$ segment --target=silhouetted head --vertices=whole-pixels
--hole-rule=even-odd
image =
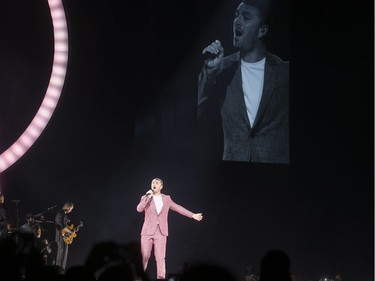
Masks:
[[[193,264],[188,267],[184,273],[180,276],[180,281],[238,281],[233,274],[225,268],[221,266],[215,264],[205,263],[199,263],[197,264]]]
[[[291,281],[290,266],[290,260],[287,254],[280,250],[271,250],[261,259],[260,277],[260,281]]]
[[[142,268],[142,262],[139,242],[133,242],[123,245],[113,241],[103,241],[94,245],[90,253],[85,262],[85,266],[90,273],[98,280],[125,280],[123,281],[141,279],[144,281],[148,281],[148,278]]]

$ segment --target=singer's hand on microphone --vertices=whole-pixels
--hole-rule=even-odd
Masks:
[[[221,44],[220,40],[216,40],[213,42],[202,51],[202,53],[204,56],[206,65],[210,68],[214,68],[218,66],[221,62],[223,60],[224,54],[224,49]]]
[[[148,190],[150,191],[147,191],[145,195],[147,196],[145,197],[149,197],[153,195],[153,191],[152,190]]]

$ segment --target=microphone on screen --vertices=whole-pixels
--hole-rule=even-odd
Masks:
[[[216,56],[217,58],[219,54],[215,55],[215,54],[208,52],[204,52],[206,53],[202,54],[203,58],[204,61],[208,60],[212,60],[216,58]]]

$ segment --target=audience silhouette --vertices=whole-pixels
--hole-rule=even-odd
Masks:
[[[101,242],[95,245],[94,246],[85,263],[86,268],[92,275],[95,279],[101,281],[110,280],[117,281],[115,280],[132,281],[149,281],[147,276],[143,270],[139,243],[134,242],[124,245],[109,241],[110,242]]]
[[[202,263],[193,264],[186,268],[184,272],[180,275],[179,281],[237,281],[237,279],[232,272],[231,272],[223,266],[217,265],[217,264],[201,262]]]
[[[140,245],[136,242],[123,245],[112,242],[100,242],[94,246],[86,260],[84,265],[80,266],[73,266],[64,271],[59,266],[51,265],[46,265],[40,252],[35,245],[35,236],[23,233],[16,233],[11,236],[0,240],[0,271],[3,276],[7,276],[8,280],[17,281],[32,280],[45,281],[73,281],[77,280],[94,281],[104,281],[109,280],[114,281],[118,280],[127,281],[150,281],[143,270],[140,252]]]
[[[260,270],[259,281],[292,281],[291,277],[290,268],[291,264],[289,256],[283,251],[276,249],[274,249],[267,252],[261,261]]]
[[[64,271],[58,266],[54,265],[49,265],[44,262],[43,256],[35,245],[35,236],[19,232],[0,240],[0,271],[2,276],[8,277],[7,280],[18,281],[38,280],[39,281],[74,281],[78,280],[93,281],[152,281],[143,269],[141,253],[141,248],[139,242],[133,242],[126,244],[121,244],[111,241],[105,241],[95,244],[92,248],[83,265],[76,265],[71,267]],[[166,281],[287,281],[296,281],[296,276],[291,273],[291,262],[289,256],[281,250],[277,249],[271,249],[262,258],[260,262],[259,275],[251,272],[246,275],[244,280],[239,280],[234,273],[224,266],[210,262],[201,262],[193,263],[185,262],[180,271],[176,274],[169,274]],[[325,281],[331,280],[342,281],[341,277],[338,273],[333,280],[328,278]]]

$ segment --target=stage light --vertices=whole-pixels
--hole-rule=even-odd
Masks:
[[[32,146],[44,130],[55,110],[63,88],[66,74],[68,58],[68,32],[65,13],[62,1],[60,0],[48,0],[48,3],[52,20],[54,37],[54,56],[52,69],[49,84],[45,94],[45,96],[34,118],[21,136],[16,141],[13,145],[12,145],[0,155],[0,174],[12,165],[26,153],[28,149]]]

